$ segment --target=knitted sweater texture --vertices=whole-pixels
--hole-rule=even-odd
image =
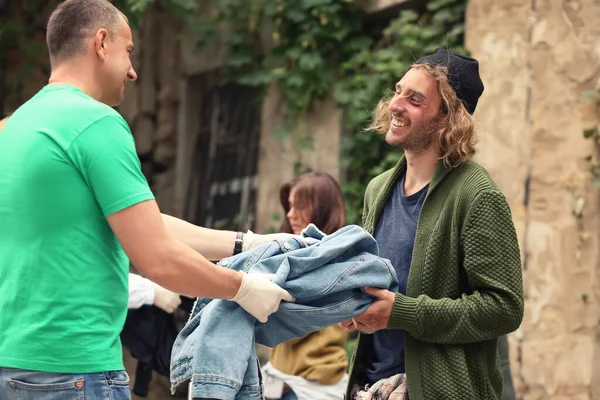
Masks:
[[[520,252],[510,210],[505,198],[484,169],[471,161],[452,169],[440,162],[433,177],[419,217],[406,295],[397,294],[387,329],[404,329],[406,333],[405,351],[408,388],[411,400],[500,399],[502,391],[502,375],[498,357],[497,338],[518,328],[522,320],[524,304]],[[363,227],[372,234],[379,217],[397,181],[407,171],[404,157],[394,168],[385,172],[372,180],[366,189],[363,217]],[[350,385],[364,382],[364,372],[372,352],[372,337],[362,333],[351,364]]]

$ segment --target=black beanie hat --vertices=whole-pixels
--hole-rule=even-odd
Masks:
[[[451,86],[455,91],[458,97],[463,103],[470,115],[474,113],[479,98],[483,92],[484,86],[479,74],[478,61],[473,58],[452,53],[442,48],[438,48],[432,55],[426,56],[416,61],[415,64],[427,64],[433,67],[440,65],[447,67],[448,73],[448,80]]]

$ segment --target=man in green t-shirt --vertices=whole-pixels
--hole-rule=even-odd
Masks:
[[[127,376],[124,371],[119,336],[127,311],[129,259],[146,276],[169,290],[186,295],[233,300],[263,323],[282,300],[294,301],[287,292],[271,282],[268,275],[240,273],[214,265],[208,259],[218,259],[283,236],[209,230],[161,214],[141,170],[132,135],[126,122],[112,107],[121,102],[126,83],[137,78],[130,61],[133,44],[127,19],[108,0],[67,0],[59,5],[50,17],[47,28],[47,40],[52,70],[48,85],[15,112],[0,133],[0,355],[0,399],[130,399]]]

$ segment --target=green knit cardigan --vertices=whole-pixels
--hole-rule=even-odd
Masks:
[[[419,217],[407,286],[406,296],[397,292],[388,328],[406,330],[405,349],[406,372],[410,400],[475,400],[500,399],[502,391],[502,376],[497,349],[497,338],[518,328],[522,320],[524,305],[520,251],[509,207],[503,195],[483,168],[470,161],[451,169],[440,161],[431,182]],[[373,179],[366,188],[363,217],[363,227],[372,234],[396,182],[406,172],[406,161],[403,157],[396,166]],[[347,399],[353,384],[364,382],[364,375],[372,350],[372,335],[361,334],[350,367],[350,382]]]

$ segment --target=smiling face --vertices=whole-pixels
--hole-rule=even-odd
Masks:
[[[435,133],[435,120],[440,108],[441,100],[436,81],[429,76],[422,67],[412,67],[396,85],[394,97],[389,101],[388,107],[390,122],[390,126],[386,136],[386,142],[392,145],[400,147],[409,152],[422,153],[431,147]]]
[[[107,37],[103,38],[101,59],[103,58],[102,72],[103,98],[101,101],[111,106],[119,105],[123,99],[126,84],[137,79],[137,75],[132,66],[130,58],[134,48],[132,40],[132,32],[126,20],[122,17],[122,27],[114,34],[114,38]]]

